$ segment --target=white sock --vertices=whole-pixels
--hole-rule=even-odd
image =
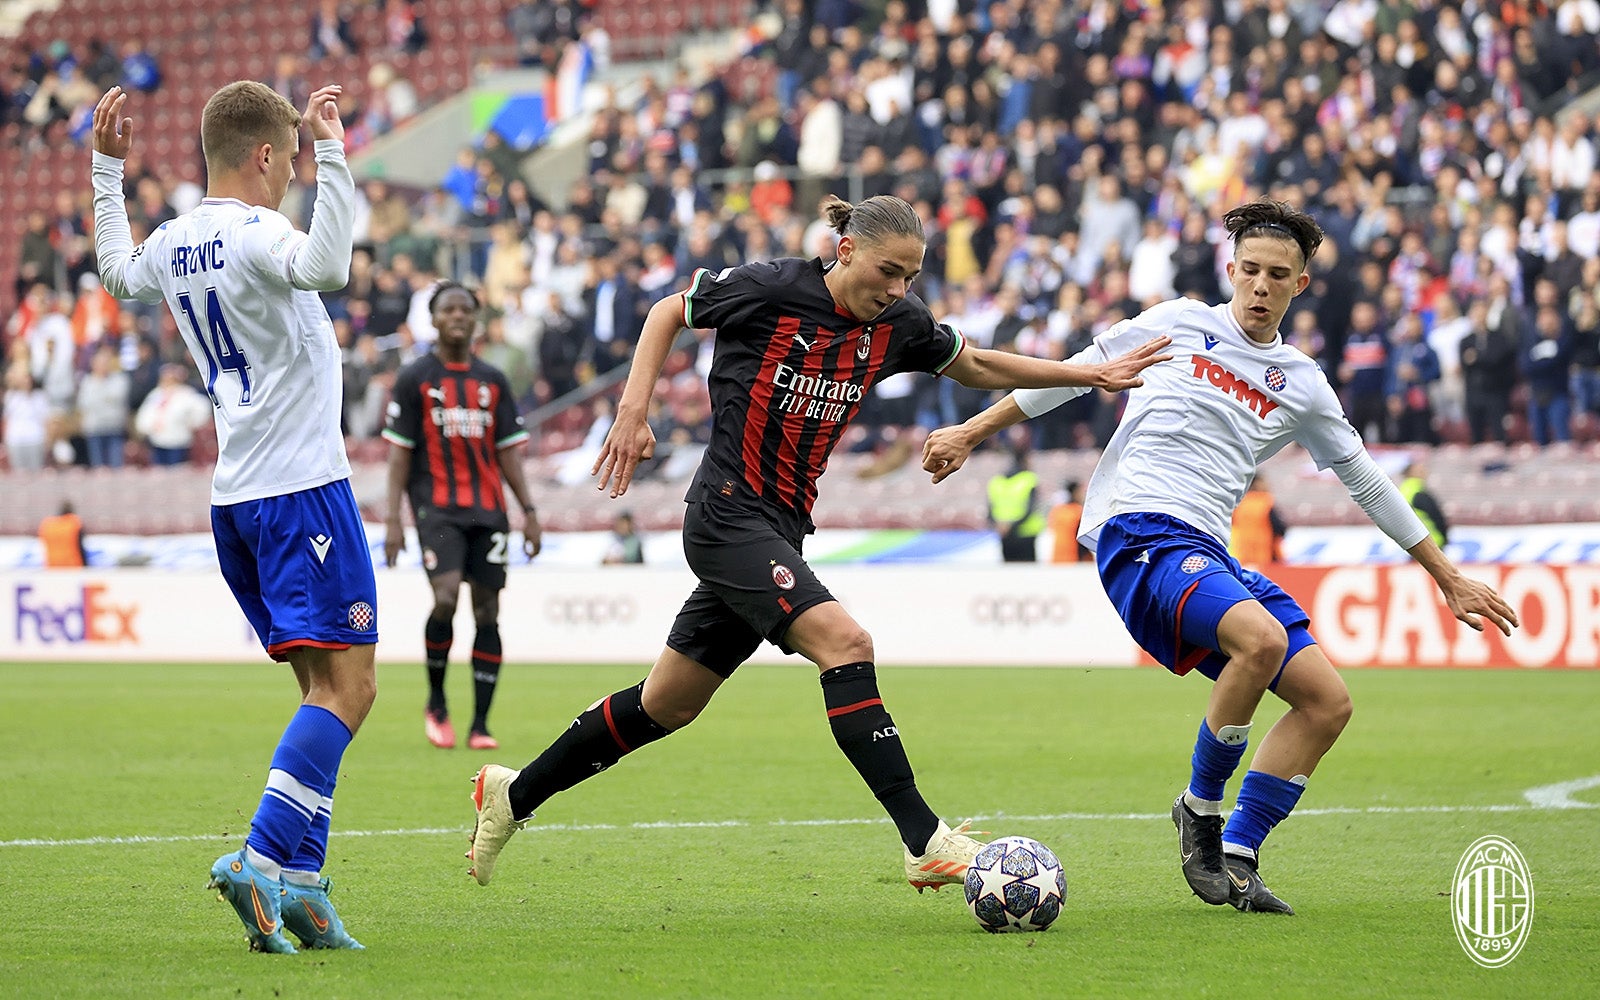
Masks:
[[[285,883],[315,888],[320,887],[321,881],[320,872],[308,872],[285,869],[282,872],[282,879]]]
[[[247,859],[264,877],[274,881],[280,880],[282,875],[282,865],[266,857],[247,845],[245,849]]]
[[[1192,792],[1186,789],[1183,794],[1184,803],[1192,812],[1198,815],[1220,815],[1222,804],[1220,800],[1208,800],[1196,797]]]

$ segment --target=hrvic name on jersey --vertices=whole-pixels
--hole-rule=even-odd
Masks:
[[[172,249],[171,269],[173,278],[182,278],[194,274],[218,270],[224,267],[223,242],[220,238],[214,238],[208,242],[202,242],[193,246],[177,246]]]
[[[1195,354],[1192,360],[1194,364],[1193,376],[1197,379],[1207,381],[1245,404],[1262,420],[1280,405],[1270,399],[1260,390],[1252,386],[1244,379],[1221,365]]]

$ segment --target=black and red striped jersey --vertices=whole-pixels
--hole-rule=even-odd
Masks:
[[[434,352],[405,366],[397,375],[382,437],[413,452],[407,488],[414,515],[419,519],[427,509],[466,515],[469,521],[504,525],[507,517],[498,451],[526,440],[529,435],[518,412],[505,374],[474,355],[466,365],[447,364]]]
[[[909,371],[942,373],[964,347],[964,338],[953,327],[937,323],[924,303],[911,294],[870,322],[862,323],[837,306],[824,281],[825,267],[820,259],[786,258],[714,271],[697,269],[685,294],[685,326],[717,330],[709,380],[713,424],[709,447],[685,500],[727,497],[776,515],[778,527],[794,538],[813,530],[810,514],[828,457],[874,384],[884,376]]]

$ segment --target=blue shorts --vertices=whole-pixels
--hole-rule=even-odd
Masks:
[[[303,646],[337,649],[378,642],[375,575],[363,525],[348,479],[294,493],[212,508],[212,525],[222,574],[269,655],[282,661],[290,649]]]
[[[1285,629],[1289,639],[1284,664],[1315,641],[1307,628],[1309,617],[1291,597],[1265,576],[1241,566],[1218,540],[1179,519],[1160,513],[1133,513],[1112,517],[1101,529],[1096,557],[1104,589],[1136,642],[1159,663],[1179,676],[1195,669],[1215,681],[1228,660],[1218,649],[1217,628],[1224,614],[1240,601],[1257,600]],[[1282,672],[1281,668],[1269,687],[1275,689]]]

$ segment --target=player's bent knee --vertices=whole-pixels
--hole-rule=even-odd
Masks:
[[[1353,703],[1347,692],[1341,692],[1340,696],[1334,700],[1319,713],[1321,726],[1331,738],[1335,738],[1343,732],[1353,715]]]
[[[875,662],[875,650],[872,637],[866,630],[858,626],[842,638],[842,644],[837,653],[845,663]]]

